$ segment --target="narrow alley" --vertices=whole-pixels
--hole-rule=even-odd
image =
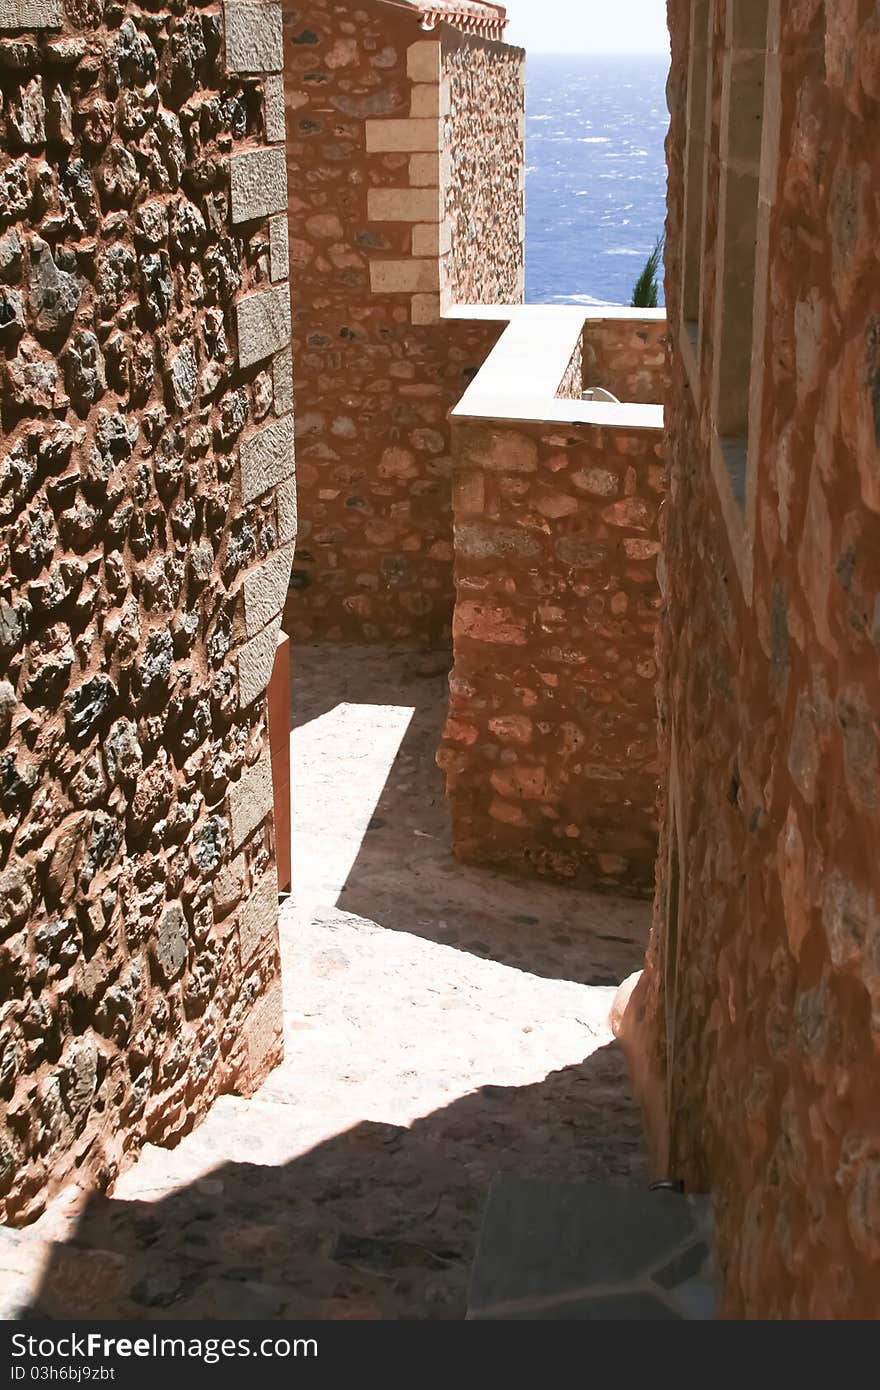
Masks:
[[[1,1230],[0,1316],[8,1317],[176,1319],[180,1318],[461,1319],[487,1186],[496,1173],[643,1183],[647,1174],[640,1119],[606,1021],[616,985],[642,963],[651,907],[462,867],[450,857],[442,778],[433,761],[446,708],[446,660],[444,655],[325,647],[293,652],[294,897],[285,901],[281,917],[286,1059],[251,1100],[223,1096],[200,1126],[171,1151],[149,1146],[107,1199],[69,1188],[32,1227]]]

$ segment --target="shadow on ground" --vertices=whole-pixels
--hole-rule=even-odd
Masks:
[[[286,1039],[285,1060],[251,1100],[223,1096],[197,1128],[172,1151],[148,1146],[109,1198],[70,1192],[27,1231],[0,1231],[0,1315],[34,1318],[174,1318],[460,1319],[464,1315],[471,1262],[490,1180],[499,1171],[566,1181],[647,1182],[648,1165],[623,1059],[605,1024],[614,986],[642,963],[650,906],[460,866],[451,856],[442,776],[433,761],[447,704],[446,655],[366,649],[300,648],[293,653],[294,895],[280,922]]]
[[[644,1181],[640,1121],[626,1093],[622,1058],[614,1044],[530,1087],[484,1087],[417,1121],[410,1129],[366,1121],[279,1167],[230,1162],[155,1202],[90,1197],[67,1241],[49,1246],[43,1278],[18,1316],[27,1319],[275,1318],[456,1320],[464,1317],[470,1269],[489,1182],[498,1171],[511,1171],[510,1154],[517,1154],[516,1173],[574,1180]],[[595,1138],[609,1133],[609,1107],[613,1112],[614,1143]],[[571,1141],[558,1144],[567,1130]]]
[[[363,828],[336,883],[338,908],[392,930],[412,933],[537,975],[613,987],[642,966],[650,924],[649,903],[594,894],[568,886],[505,875],[492,869],[461,865],[452,856],[443,776],[435,762],[448,701],[449,653],[301,647],[292,652],[292,728],[301,729],[327,715],[323,739],[316,724],[308,740],[294,738],[294,896],[308,890],[308,877],[353,823]],[[370,792],[357,745],[370,709],[380,723],[383,711],[404,708],[412,715],[383,771],[372,768],[374,787]],[[304,836],[302,818],[318,800],[323,806],[322,823],[315,837]],[[328,788],[324,769],[333,760],[343,774]],[[350,752],[352,761],[346,776],[342,764]]]

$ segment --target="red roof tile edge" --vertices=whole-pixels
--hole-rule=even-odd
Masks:
[[[384,0],[399,7],[412,10],[422,15],[422,27],[428,31],[444,21],[465,32],[477,34],[490,39],[502,40],[508,22],[505,7],[499,4],[490,3],[486,0]]]

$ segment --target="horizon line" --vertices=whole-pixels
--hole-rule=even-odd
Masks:
[[[610,57],[653,57],[670,56],[668,49],[656,50],[619,50],[598,49],[566,51],[532,49],[526,48],[526,56],[566,57],[567,58],[581,56]],[[512,45],[518,48],[522,45]]]

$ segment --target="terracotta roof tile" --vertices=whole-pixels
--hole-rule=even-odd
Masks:
[[[439,22],[446,22],[466,32],[479,34],[490,39],[502,39],[508,22],[505,7],[485,0],[385,0],[385,2],[420,13],[423,17],[423,29],[433,29]]]

